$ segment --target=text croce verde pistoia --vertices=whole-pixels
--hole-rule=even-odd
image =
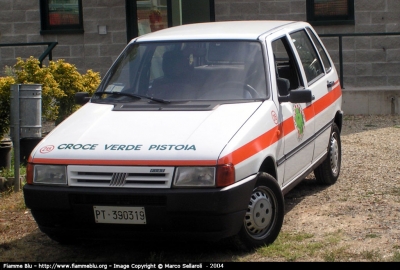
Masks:
[[[143,150],[164,151],[196,151],[196,146],[187,144],[164,144],[162,145],[158,144],[154,144],[146,146],[140,144],[134,145],[128,144],[130,145],[120,144],[107,144],[103,145],[95,144],[71,144],[65,143],[67,144],[60,144],[56,149],[63,150],[95,150],[102,149],[106,151],[139,151]]]

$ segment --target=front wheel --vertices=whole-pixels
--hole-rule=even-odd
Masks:
[[[270,175],[266,173],[260,173],[255,187],[251,195],[247,211],[244,218],[243,225],[239,233],[240,239],[245,246],[251,249],[270,244],[274,242],[280,231],[283,223],[284,213],[284,200],[282,192],[276,180]]]
[[[337,125],[333,123],[330,136],[328,150],[328,154],[326,159],[314,170],[314,174],[316,178],[317,182],[326,185],[330,185],[334,184],[337,180],[339,176],[341,165],[341,148],[340,131]]]

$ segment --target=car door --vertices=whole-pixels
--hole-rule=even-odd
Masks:
[[[323,67],[322,72],[324,75],[319,77],[315,80],[307,81],[308,89],[312,90],[314,96],[314,100],[313,104],[315,113],[315,130],[318,135],[315,140],[314,160],[319,160],[326,152],[330,134],[330,128],[334,117],[336,113],[336,108],[333,103],[341,96],[341,89],[339,79],[334,65],[322,43],[316,34],[311,28],[307,27],[306,30],[308,35],[313,43],[315,49],[319,56],[321,64]]]
[[[284,186],[296,179],[307,169],[311,166],[314,148],[314,141],[312,140],[314,132],[314,111],[311,103],[299,103],[281,102],[279,105],[279,117],[284,143],[283,152],[283,156],[278,157],[278,169],[284,172],[283,181]],[[293,91],[304,89],[304,76],[298,63],[299,63],[288,35],[284,35],[273,40],[271,43],[273,54],[273,60],[275,67],[275,74],[271,74],[275,81],[276,88],[279,96],[284,96]],[[284,166],[283,170],[279,168],[280,166]],[[285,89],[286,85],[289,88]]]
[[[323,59],[329,57],[325,54],[322,58],[320,53],[326,52],[320,43],[315,43],[320,41],[314,35],[314,41],[310,35],[311,34],[315,34],[310,30],[303,29],[290,34],[292,40],[301,61],[306,80],[307,89],[311,90],[314,97],[313,104],[315,115],[315,133],[314,137],[315,145],[313,160],[317,161],[325,154],[328,146],[330,129],[335,113],[335,109],[332,105],[335,99],[335,92],[332,92],[333,89],[339,86],[339,82],[336,73],[329,59]],[[314,45],[319,44],[319,48]]]

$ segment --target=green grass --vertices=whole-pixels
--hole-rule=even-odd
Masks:
[[[329,262],[350,261],[355,260],[375,262],[378,261],[383,261],[383,255],[377,250],[368,250],[362,251],[359,255],[350,251],[351,249],[347,246],[340,245],[344,240],[343,230],[338,230],[338,231],[327,233],[322,238],[316,239],[314,235],[305,233],[295,233],[281,232],[276,241],[270,246],[260,248],[256,251],[258,256],[269,258],[282,258],[287,262],[315,260]],[[390,261],[400,261],[400,252],[396,252],[393,257],[386,260]],[[366,235],[366,238],[374,238],[381,237],[377,234],[371,234]]]
[[[14,177],[14,173],[15,173],[13,166],[10,170],[4,169],[5,168],[0,169],[0,177],[6,177],[6,178],[10,177]],[[19,170],[20,176],[26,175],[26,169],[25,167],[21,165]]]
[[[13,178],[15,174],[13,161],[10,169],[8,169],[0,168],[0,177],[8,179],[9,178]],[[4,186],[2,184],[0,187],[0,198],[7,196],[7,193],[15,191],[14,190],[14,186],[8,186],[11,184],[8,184]],[[19,171],[20,177],[22,176],[26,176],[26,168],[24,165],[20,165],[20,167]],[[25,177],[21,184],[21,190],[24,185],[25,185],[26,181],[26,179]],[[0,181],[4,181],[2,180],[0,180]]]
[[[11,167],[10,169],[0,168],[0,177],[14,177],[15,170],[14,169],[14,149],[12,149],[11,152]],[[20,171],[20,176],[22,175],[26,175],[26,166],[25,166],[22,164],[20,164],[20,168],[19,173]]]
[[[394,188],[388,193],[395,196],[400,196],[400,188],[396,187],[397,188]]]
[[[347,261],[349,257],[350,257],[346,247],[339,247],[341,248],[337,248],[327,251],[324,252],[322,257],[325,262],[326,262]]]
[[[371,239],[375,238],[379,238],[380,236],[380,235],[373,233],[369,233],[371,234],[368,234],[364,237],[369,238],[373,238]]]
[[[286,262],[307,261],[315,259],[319,261],[331,262],[348,261],[350,260],[359,261],[380,262],[381,261],[400,262],[400,251],[397,251],[389,258],[384,259],[379,250],[365,250],[358,254],[350,252],[348,246],[340,246],[340,243],[343,242],[343,233],[341,230],[326,234],[323,239],[314,239],[314,235],[305,233],[295,233],[281,232],[279,236],[275,242],[269,246],[260,248],[256,252],[258,256],[269,258],[284,258]],[[375,238],[380,237],[378,234],[368,234],[365,238]]]
[[[366,260],[371,262],[375,262],[382,261],[382,256],[378,251],[372,250],[374,251],[365,251],[361,252],[361,254],[362,258]]]
[[[260,255],[264,257],[283,257],[287,261],[295,261],[301,258],[308,257],[315,255],[325,245],[321,242],[315,242],[311,241],[314,236],[312,234],[300,233],[289,233],[281,232],[278,237],[272,245],[258,249],[257,252]]]
[[[393,256],[391,261],[394,262],[400,262],[400,252],[395,252]]]

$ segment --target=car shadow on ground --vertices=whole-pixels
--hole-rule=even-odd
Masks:
[[[0,246],[2,261],[31,262],[199,262],[222,261],[232,261],[232,257],[238,256],[238,252],[230,249],[218,249],[219,243],[208,244],[199,242],[191,243],[175,241],[170,243],[157,241],[140,242],[116,241],[87,241],[70,245],[62,245],[49,239],[42,233],[38,229],[25,237]],[[21,247],[26,253],[21,252]]]
[[[246,249],[235,238],[227,239],[216,242],[193,241],[189,239],[171,239],[163,240],[157,239],[137,240],[118,239],[112,240],[87,240],[68,245],[62,245],[52,240],[35,226],[33,219],[31,225],[37,228],[23,237],[7,243],[0,244],[0,261],[9,262],[107,262],[146,262],[153,263],[162,262],[166,263],[177,262],[228,262],[237,261],[242,257],[255,253]],[[305,198],[313,195],[327,188],[327,186],[319,185],[312,174],[285,195],[285,215],[289,212]]]
[[[307,177],[300,183],[286,194],[284,198],[285,200],[285,215],[291,211],[294,208],[304,199],[309,196],[313,196],[313,195],[322,191],[330,187],[326,185],[319,184],[313,175],[314,174],[312,174]]]
[[[206,262],[231,262],[242,256],[245,256],[251,252],[244,249],[233,239],[222,240],[218,242],[213,242],[191,241],[187,239],[174,239],[167,240],[149,239],[145,241],[141,240],[139,241],[122,239],[108,240],[87,240],[67,245],[63,245],[50,239],[37,228],[35,230],[23,237],[7,243],[0,244],[0,261],[7,262],[102,262],[110,263],[115,262],[143,262],[154,263],[161,262],[166,263],[179,262],[183,263]]]
[[[69,245],[62,245],[52,240],[38,229],[33,219],[28,226],[36,226],[34,230],[22,237],[8,243],[0,244],[0,261],[9,262],[104,262],[108,263],[113,262],[146,262],[153,263],[162,262],[166,263],[177,262],[228,262],[237,261],[242,257],[255,252],[247,250],[234,238],[226,239],[216,242],[205,242],[196,240],[184,239],[170,239],[162,240],[158,239],[136,240],[119,239],[111,240],[88,240],[82,241]],[[312,174],[285,195],[285,215],[293,209],[304,199],[328,188],[328,186],[319,185]]]

